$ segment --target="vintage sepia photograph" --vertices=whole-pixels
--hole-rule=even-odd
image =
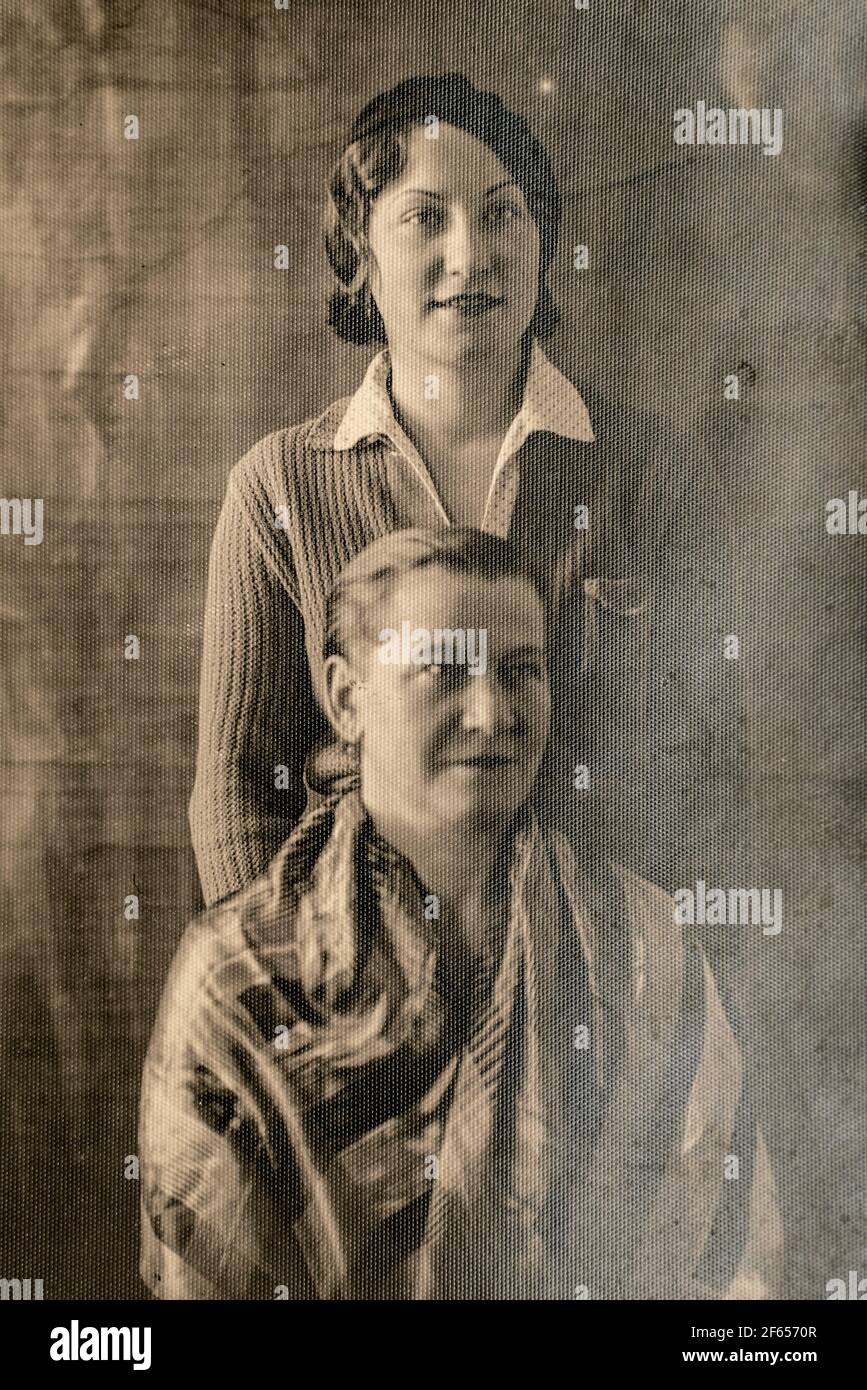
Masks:
[[[9,0],[2,17],[4,354],[0,493],[2,1074],[0,1301],[58,1304],[49,1357],[153,1368],[163,1303],[576,1301],[647,1306],[720,1303],[670,1323],[670,1360],[823,1360],[813,1303],[867,1300],[867,935],[865,262],[867,17],[854,0],[725,0],[724,4],[315,0]]]

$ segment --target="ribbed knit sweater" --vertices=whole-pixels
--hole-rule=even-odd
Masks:
[[[619,856],[661,883],[681,882],[693,849],[701,869],[713,831],[701,806],[708,776],[737,778],[730,747],[739,712],[733,667],[722,658],[722,634],[736,630],[723,610],[730,600],[722,497],[708,469],[657,423],[582,389],[596,436],[591,443],[538,431],[524,441],[510,538],[529,548],[548,576],[552,618],[551,664],[555,730],[541,778],[567,829],[581,802],[616,776],[634,792],[650,778],[657,810],[643,820],[646,842]],[[345,396],[314,419],[271,433],[254,445],[231,471],[211,549],[201,669],[198,757],[190,811],[192,838],[206,904],[214,903],[250,880],[268,864],[308,804],[319,799],[303,772],[311,749],[329,734],[315,697],[321,687],[325,600],[343,565],[372,539],[400,525],[440,526],[433,504],[419,493],[411,515],[402,512],[390,481],[384,440],[369,439],[341,451],[330,446],[350,398]],[[578,764],[590,768],[590,795],[575,784]],[[576,529],[575,507],[588,507],[589,530]]]

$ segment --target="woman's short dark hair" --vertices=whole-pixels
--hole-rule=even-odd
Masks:
[[[495,93],[479,89],[461,73],[447,73],[408,78],[366,104],[352,124],[330,182],[325,221],[325,243],[328,260],[340,286],[330,297],[328,322],[340,338],[355,344],[386,345],[385,327],[367,283],[367,229],[371,205],[382,190],[399,178],[406,163],[409,132],[431,116],[465,130],[490,147],[523,191],[530,212],[537,225],[540,242],[539,294],[529,333],[545,340],[556,326],[560,316],[545,282],[556,249],[560,219],[560,193],[548,156],[522,117],[509,110]]]

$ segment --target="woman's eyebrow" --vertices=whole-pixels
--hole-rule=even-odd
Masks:
[[[442,199],[445,195],[437,191],[431,189],[413,188],[409,188],[400,191],[397,197],[408,195],[420,195],[438,199]],[[513,180],[505,180],[498,184],[491,187],[484,193],[483,197],[489,197],[494,193],[504,188],[511,187],[519,188],[520,186]]]
[[[513,180],[509,179],[502,182],[489,188],[483,196],[487,197],[503,188],[521,187]]]

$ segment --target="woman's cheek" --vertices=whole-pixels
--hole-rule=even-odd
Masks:
[[[550,732],[552,713],[552,700],[549,688],[547,684],[538,691],[536,699],[529,704],[533,721],[533,735],[536,741],[544,746],[548,739]]]

